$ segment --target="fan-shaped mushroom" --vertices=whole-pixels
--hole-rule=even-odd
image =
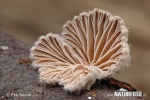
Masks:
[[[41,36],[35,44],[31,49],[31,57],[33,60],[33,67],[38,68],[40,74],[39,76],[41,81],[49,84],[53,84],[58,83],[64,86],[64,89],[70,91],[76,91],[80,90],[84,88],[89,90],[91,86],[95,81],[97,79],[101,79],[109,76],[113,74],[125,66],[129,65],[130,58],[129,51],[129,47],[127,43],[128,37],[128,31],[122,19],[117,16],[113,16],[109,13],[98,9],[94,9],[93,11],[81,13],[79,16],[74,17],[73,21],[68,21],[63,27],[62,36],[50,33],[45,36]]]

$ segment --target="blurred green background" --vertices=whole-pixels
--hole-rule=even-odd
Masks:
[[[144,92],[149,96],[150,94],[150,0],[95,0],[0,0],[0,31],[8,33],[21,40],[28,44],[33,45],[39,36],[44,35],[50,32],[55,33],[61,33],[63,24],[68,20],[72,20],[73,17],[84,11],[88,11],[93,9],[94,8],[99,8],[107,11],[114,15],[117,15],[123,18],[129,30],[129,42],[131,49],[131,66],[127,68],[126,67],[124,71],[118,73],[114,76],[115,78],[125,82],[129,83],[134,87]]]

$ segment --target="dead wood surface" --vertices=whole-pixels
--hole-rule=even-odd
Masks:
[[[23,61],[24,58],[29,58],[29,55],[31,46],[24,43],[9,35],[5,33],[0,32],[0,46],[8,46],[8,50],[0,50],[0,100],[90,100],[90,96],[92,100],[141,100],[145,99],[147,98],[131,97],[120,97],[112,96],[114,93],[114,89],[110,88],[105,84],[104,84],[99,81],[93,85],[90,91],[84,90],[81,94],[69,93],[62,89],[64,88],[58,85],[57,86],[45,85],[40,84],[38,78],[38,73],[37,69],[33,69],[29,61]]]

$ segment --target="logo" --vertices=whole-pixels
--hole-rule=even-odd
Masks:
[[[120,88],[120,89],[116,91],[112,94],[107,95],[107,96],[111,96],[124,97],[139,97],[146,96],[146,93],[142,93],[141,91],[129,91],[123,88]]]

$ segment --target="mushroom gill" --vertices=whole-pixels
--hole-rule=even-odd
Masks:
[[[127,42],[128,40],[128,31],[122,19],[117,16],[113,16],[109,13],[105,11],[98,9],[94,9],[93,11],[81,13],[79,16],[74,17],[73,21],[68,21],[63,27],[63,31],[61,34],[62,36],[50,33],[45,36],[41,36],[35,44],[31,49],[31,53],[30,55],[33,60],[33,67],[38,68],[40,74],[39,76],[41,81],[45,83],[52,84],[58,83],[64,86],[64,89],[72,92],[74,91],[78,91],[82,89],[90,89],[91,85],[95,82],[96,79],[101,79],[109,76],[113,74],[118,71],[125,66],[128,66],[130,59],[130,52],[129,47]]]

